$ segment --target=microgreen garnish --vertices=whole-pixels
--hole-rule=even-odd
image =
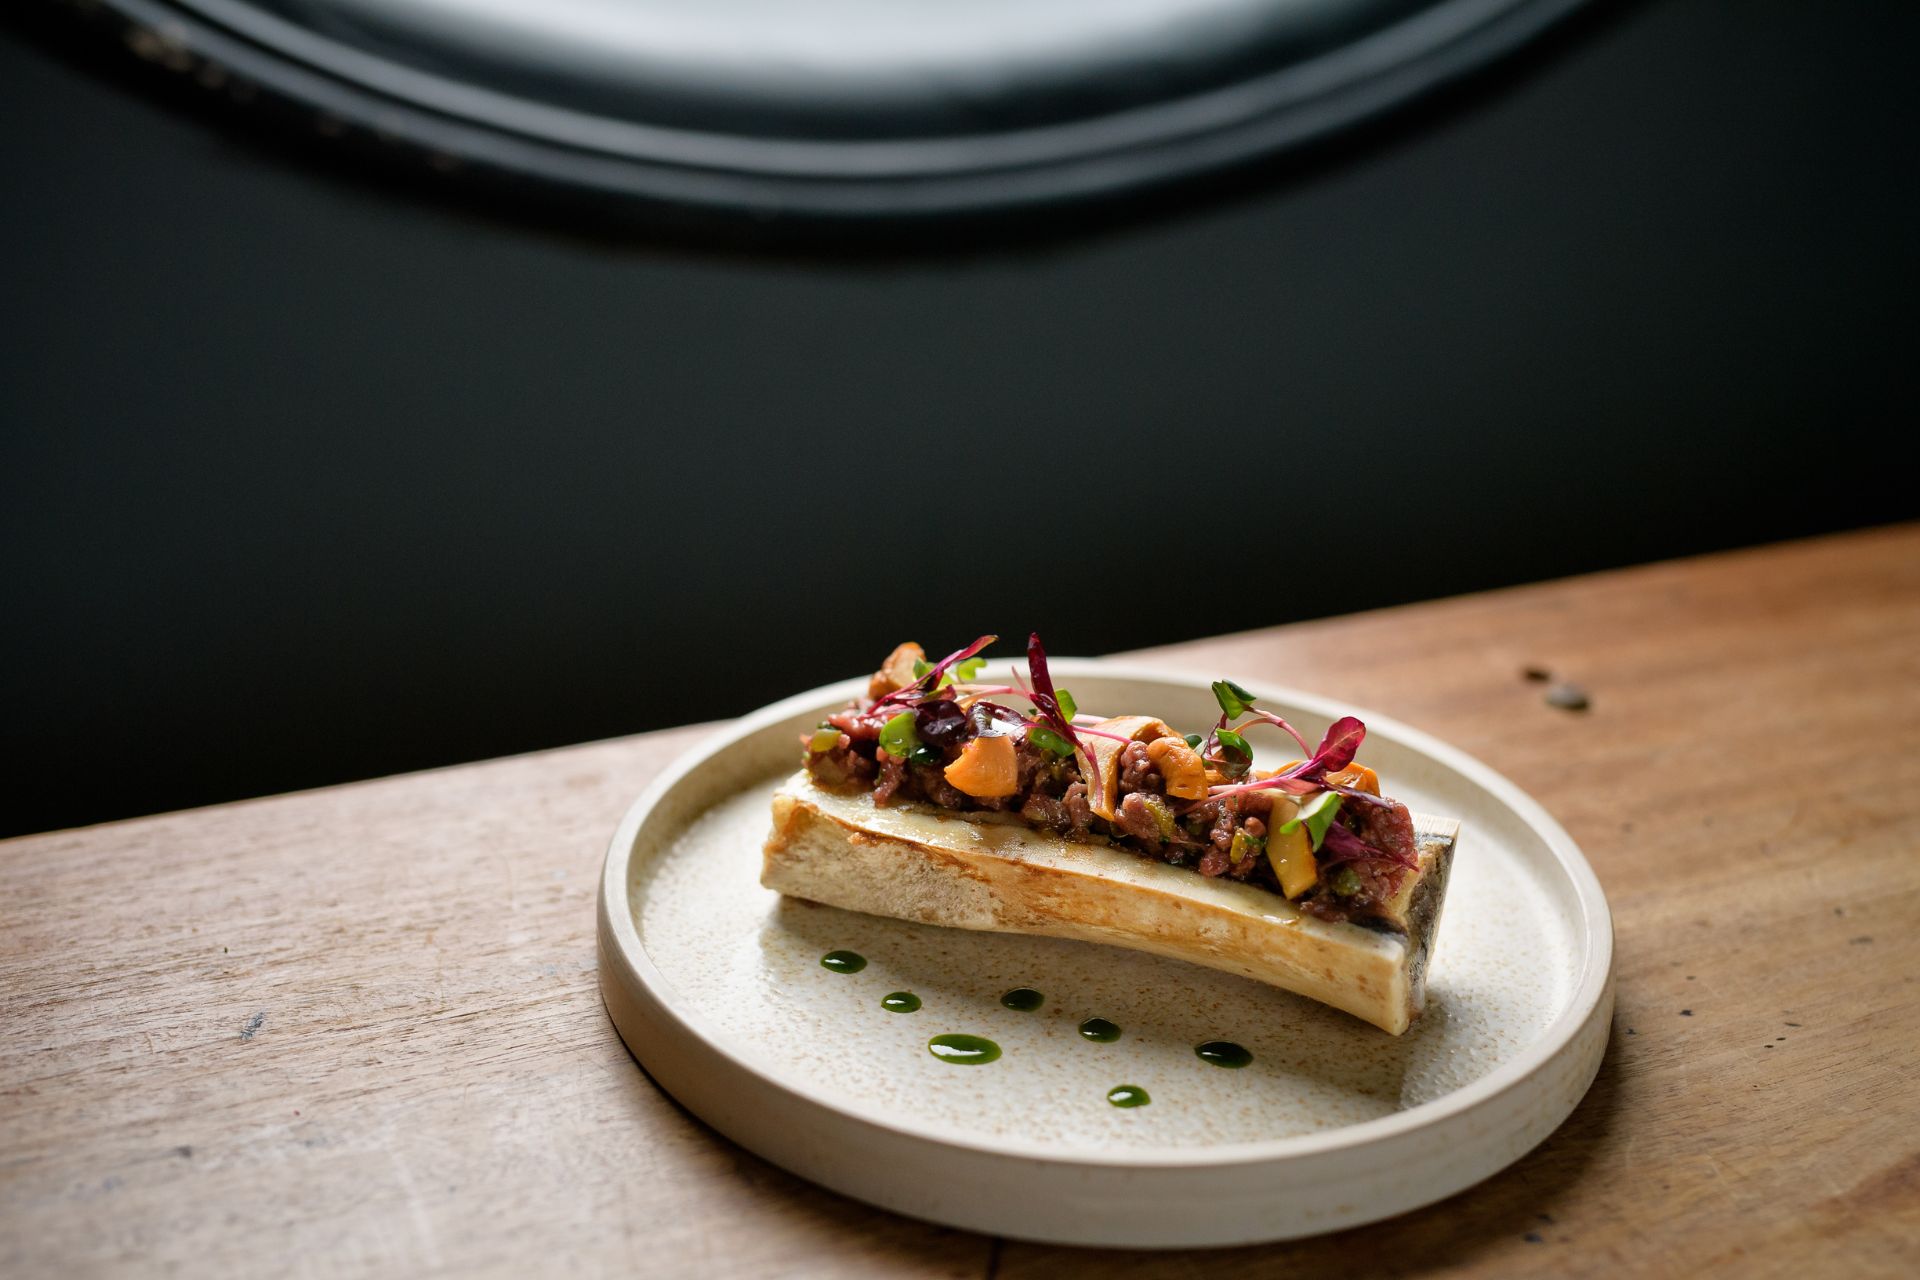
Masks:
[[[1028,740],[1032,745],[1057,757],[1064,757],[1073,753],[1074,747],[1062,736],[1042,724],[1036,723],[1028,727]]]
[[[1242,735],[1230,729],[1223,728],[1216,731],[1214,736],[1220,745],[1250,760],[1254,754]]]
[[[1283,718],[1271,712],[1257,708],[1251,708],[1250,713],[1258,722],[1270,724],[1286,732],[1296,743],[1303,754],[1310,754],[1310,750],[1303,736]],[[1244,731],[1249,725],[1243,725],[1239,727]]]
[[[1077,716],[1077,703],[1069,691],[1064,689],[1057,689],[1054,695],[1062,715],[1070,722]]]
[[[940,676],[937,688],[952,687],[957,683],[970,681],[979,674],[986,664],[986,658],[974,657],[955,663],[952,668]],[[926,678],[935,668],[922,658],[913,663],[913,673],[917,681]]]
[[[896,759],[907,760],[915,749],[921,746],[915,728],[915,717],[913,711],[903,711],[887,721],[880,731],[879,738],[881,747]]]
[[[1208,799],[1220,799],[1243,792],[1266,789],[1279,789],[1302,795],[1309,787],[1318,789],[1326,773],[1340,771],[1351,763],[1366,734],[1365,725],[1355,717],[1347,716],[1335,721],[1311,757],[1290,768],[1258,781],[1212,789]],[[1231,730],[1223,728],[1215,732],[1215,738],[1225,745],[1231,745],[1229,738],[1236,739],[1243,748],[1245,740]],[[1351,794],[1349,788],[1330,788],[1345,794]]]
[[[1233,681],[1223,679],[1212,682],[1212,690],[1223,712],[1230,719],[1237,719],[1251,709],[1256,699],[1254,695]]]
[[[1058,694],[1053,686],[1044,650],[1038,632],[1030,634],[1028,650],[1029,671],[1032,687],[1027,695],[1041,715],[1061,736],[1076,747],[1080,745],[1069,717],[1063,711]]]
[[[1353,760],[1365,737],[1366,730],[1363,722],[1353,716],[1345,716],[1337,720],[1330,726],[1319,747],[1310,759],[1288,771],[1295,776],[1316,775],[1345,769]]]
[[[1290,834],[1304,826],[1310,838],[1312,849],[1317,852],[1325,842],[1328,831],[1341,805],[1341,797],[1332,791],[1321,791],[1303,804],[1296,816],[1279,827],[1281,834]]]
[[[1400,851],[1379,849],[1367,843],[1359,836],[1336,821],[1327,828],[1326,837],[1320,853],[1323,861],[1332,866],[1352,862],[1387,862],[1409,869],[1418,869],[1419,861],[1412,850]]]
[[[922,660],[916,660],[913,669],[916,679],[912,684],[887,694],[875,702],[872,711],[889,705],[914,703],[923,700],[951,681],[947,672],[966,662],[995,641],[997,636],[989,634],[980,637],[964,648],[957,650],[930,667]]]
[[[1187,734],[1184,739],[1188,746],[1196,750],[1200,748],[1203,741],[1202,735],[1196,734]]]
[[[1083,776],[1096,801],[1102,782],[1093,751],[1084,745],[1076,733],[1070,716],[1063,713],[1060,699],[1051,679],[1046,655],[1038,631],[1030,633],[1028,648],[1028,672],[1032,687],[1027,696],[1039,712],[1042,720],[1077,753],[1085,754]]]

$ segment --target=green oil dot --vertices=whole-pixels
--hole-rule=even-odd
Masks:
[[[942,1061],[958,1065],[980,1065],[996,1061],[1001,1055],[1000,1047],[991,1040],[969,1034],[942,1034],[928,1040],[929,1053]]]
[[[1106,1098],[1114,1107],[1130,1108],[1148,1105],[1152,1100],[1145,1089],[1135,1085],[1120,1085],[1109,1091]]]
[[[919,1010],[922,1006],[922,1000],[914,993],[902,991],[891,993],[883,997],[880,1003],[885,1010],[898,1013],[909,1013]]]
[[[1201,1044],[1195,1047],[1196,1055],[1210,1064],[1225,1068],[1242,1068],[1252,1063],[1253,1055],[1244,1047],[1233,1042],[1215,1041]]]
[[[864,957],[852,951],[836,950],[825,954],[819,963],[824,967],[838,973],[857,973],[866,967],[867,962]]]
[[[1095,1017],[1082,1022],[1078,1028],[1079,1034],[1087,1040],[1102,1043],[1113,1043],[1121,1037],[1121,1029],[1111,1021]]]
[[[1010,990],[1002,995],[1001,1003],[1009,1009],[1022,1012],[1031,1012],[1041,1008],[1045,998],[1041,992],[1030,988],[1021,987]]]

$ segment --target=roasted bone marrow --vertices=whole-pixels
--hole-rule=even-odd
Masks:
[[[1153,715],[1096,713],[1053,684],[1039,636],[1029,638],[1026,678],[1002,685],[980,679],[989,635],[933,663],[916,643],[900,645],[872,676],[864,695],[803,737],[800,770],[778,797],[762,883],[791,894],[855,909],[965,927],[1097,937],[1243,972],[1344,1007],[1397,1032],[1418,1010],[1458,824],[1415,817],[1357,757],[1366,727],[1351,715],[1335,721],[1316,746],[1239,684],[1224,679],[1213,684],[1221,715],[1205,732],[1183,732]],[[1252,919],[1253,935],[1311,922],[1281,953],[1322,951],[1318,972],[1335,983],[1342,938],[1358,971],[1385,966],[1366,997],[1346,1000],[1289,977],[1289,963],[1260,965],[1210,946],[1181,947],[1195,903]],[[980,883],[1006,874],[991,904],[952,909],[912,901],[915,890],[951,901],[957,892],[929,867]],[[1283,734],[1297,759],[1276,769],[1256,769],[1250,737]],[[1054,918],[1040,921],[1018,903],[1022,883],[1047,896]],[[1074,902],[1103,922],[1099,930],[1075,932]],[[1024,832],[1023,840],[981,840],[986,829]],[[1005,861],[1009,848],[1018,867],[986,866],[975,853]],[[1190,902],[1170,907],[1163,892],[1171,886]],[[1053,867],[1041,891],[1031,871]],[[1273,950],[1257,935],[1242,950]]]

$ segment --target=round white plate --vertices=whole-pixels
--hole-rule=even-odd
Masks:
[[[1570,837],[1519,788],[1459,751],[1393,720],[1255,682],[1253,691],[1313,739],[1340,713],[1359,714],[1370,730],[1361,756],[1414,811],[1460,818],[1463,830],[1435,948],[1426,1016],[1398,1038],[1336,1011],[1241,978],[1131,951],[1081,943],[934,928],[781,898],[757,884],[772,788],[798,765],[800,734],[865,687],[857,679],[789,698],[731,725],[666,769],[630,809],[610,844],[600,894],[599,937],[602,996],[624,1041],[660,1085],[723,1134],[784,1168],[875,1205],[956,1226],[1041,1241],[1135,1247],[1217,1245],[1289,1238],[1366,1223],[1447,1197],[1503,1168],[1551,1134],[1587,1091],[1605,1047],[1613,1002],[1611,917],[1597,881]],[[1147,712],[1196,730],[1218,715],[1205,681],[1061,659],[1054,676],[1095,713]],[[961,1066],[932,1056],[926,1042],[946,1032],[987,1036],[1003,1050],[992,1064]],[[1218,1039],[1247,1046],[1253,1064],[1231,1071],[1199,1059],[1193,1046]],[[1016,986],[1040,990],[1046,1002],[1033,1013],[1004,1008],[999,997]],[[829,971],[819,961],[833,950],[855,951],[869,962],[857,974]],[[1118,1042],[1092,1043],[1076,1027],[1094,1016],[1121,1026]],[[1145,1088],[1151,1104],[1121,1109],[1106,1099],[1119,1084]],[[903,990],[922,1000],[912,1014],[884,1010],[881,997]]]

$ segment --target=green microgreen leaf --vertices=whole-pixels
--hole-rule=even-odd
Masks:
[[[1189,747],[1198,750],[1202,744],[1203,740],[1202,735],[1196,734],[1187,734],[1184,739]]]
[[[984,668],[987,660],[981,657],[976,657],[961,661],[952,669],[961,681],[971,681],[977,677]]]
[[[932,669],[932,665],[924,659],[919,659],[914,661],[912,669],[915,679],[924,678]]]
[[[1028,740],[1030,744],[1057,757],[1064,757],[1072,754],[1074,749],[1071,743],[1055,731],[1044,726],[1035,724],[1028,729]]]
[[[1339,810],[1343,799],[1339,794],[1331,791],[1321,791],[1303,803],[1297,815],[1279,828],[1282,833],[1290,833],[1304,825],[1310,837],[1312,849],[1317,852],[1324,842],[1327,832]]]
[[[1215,736],[1220,745],[1248,759],[1252,758],[1253,752],[1244,738],[1237,732],[1227,729],[1216,730]]]
[[[1055,691],[1055,700],[1063,717],[1070,723],[1077,714],[1077,703],[1069,691],[1062,688]]]
[[[903,760],[908,759],[914,750],[922,745],[915,730],[915,717],[913,711],[905,711],[888,720],[882,728],[879,736],[880,744],[891,756]]]
[[[1224,714],[1231,719],[1237,718],[1242,715],[1254,705],[1256,697],[1243,687],[1232,681],[1223,679],[1212,683],[1212,690]]]

